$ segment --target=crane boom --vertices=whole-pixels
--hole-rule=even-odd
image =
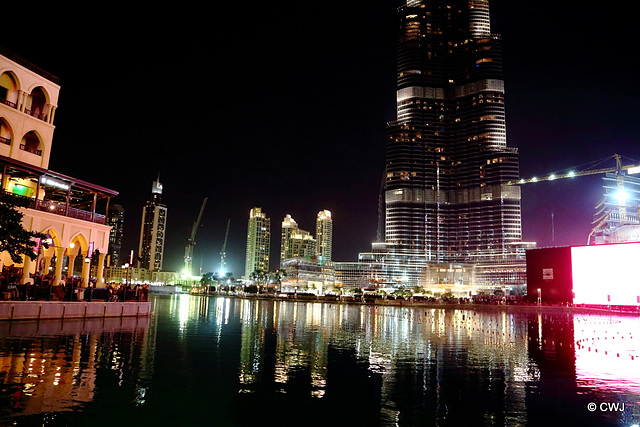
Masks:
[[[192,229],[185,248],[185,256],[184,254],[185,265],[184,270],[185,274],[191,275],[192,269],[193,250],[196,243],[195,240],[197,230],[200,224],[205,206],[207,202],[208,198],[204,198],[197,220],[193,224]]]
[[[222,276],[226,271],[226,248],[229,230],[230,224],[230,218],[227,223],[227,226],[224,240],[221,252],[220,253],[221,257],[220,268],[220,272]]]
[[[590,169],[582,171],[571,171],[560,173],[552,173],[543,177],[538,177],[524,178],[517,181],[509,181],[504,184],[509,185],[518,185],[546,181],[550,181],[558,179],[567,178],[605,173],[609,173],[625,171],[632,173],[640,172],[640,165],[622,165],[621,160],[621,156],[616,154],[603,160],[607,160],[612,158],[616,160],[616,166],[614,167],[594,169]]]
[[[607,158],[591,163],[591,167],[596,166],[607,160],[615,159],[615,167],[592,169],[587,169],[580,171],[570,171],[561,173],[553,173],[543,177],[535,177],[506,182],[502,185],[518,185],[544,181],[550,181],[558,179],[607,173],[615,173],[616,187],[617,188],[616,197],[626,197],[625,185],[625,181],[630,182],[628,175],[640,173],[640,165],[636,164],[630,165],[623,165],[620,154],[614,154]],[[639,224],[636,215],[628,216],[626,211],[630,208],[638,209],[637,205],[627,205],[623,198],[614,207],[610,202],[608,206],[603,198],[603,202],[595,208],[602,206],[602,210],[596,213],[593,224],[595,224],[588,236],[587,241],[588,246],[592,243],[592,239],[597,242],[599,238],[603,242],[614,234],[610,231],[630,224]],[[608,212],[604,212],[604,208],[609,206]]]
[[[207,201],[207,197],[203,201],[199,214],[196,221],[193,225],[191,235],[189,239],[195,243],[195,239],[196,233],[202,218],[203,212]]]

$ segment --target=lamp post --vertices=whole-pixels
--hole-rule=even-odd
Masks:
[[[539,288],[537,289],[538,293],[538,304],[540,307],[541,303],[541,288]]]
[[[130,286],[131,279],[130,279],[129,275],[131,272],[132,265],[128,263],[125,263],[122,268],[125,270],[124,284],[123,285],[120,289],[122,297],[122,302],[126,301],[126,295],[127,287]]]

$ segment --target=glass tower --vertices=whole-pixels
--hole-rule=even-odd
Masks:
[[[246,257],[245,262],[245,278],[250,279],[253,272],[269,272],[269,267],[270,253],[271,235],[270,218],[267,218],[265,214],[260,207],[256,207],[250,210],[247,232]]]
[[[163,187],[159,180],[153,181],[151,197],[143,207],[139,249],[140,267],[155,271],[162,270],[163,263],[164,241],[166,227],[167,213],[167,209],[161,200]]]
[[[312,257],[316,255],[317,243],[315,238],[308,231],[300,229],[296,221],[292,218],[290,214],[287,214],[282,222],[281,235],[280,267],[284,268],[284,261],[288,259],[300,257]]]
[[[397,71],[397,119],[388,123],[385,180],[385,243],[394,253],[424,256],[427,263],[469,263],[489,265],[513,258],[514,249],[521,240],[520,187],[504,184],[519,179],[517,149],[507,146],[500,37],[490,32],[489,0],[408,0],[398,10]],[[500,280],[492,277],[490,285]]]
[[[316,254],[322,262],[332,262],[332,242],[333,224],[331,211],[327,210],[322,210],[317,214],[316,225],[316,235],[317,247]]]
[[[112,226],[109,235],[109,249],[108,253],[109,257],[109,266],[119,267],[121,265],[120,261],[124,229],[124,209],[120,204],[115,204],[109,207],[107,218],[107,225]]]

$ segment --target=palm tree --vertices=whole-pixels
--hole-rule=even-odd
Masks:
[[[218,283],[217,276],[215,273],[209,272],[210,273],[205,273],[202,277],[200,281],[200,284],[205,287],[208,291],[209,287],[215,285],[213,284]]]
[[[17,196],[0,189],[0,253],[7,251],[13,263],[19,263],[23,262],[22,255],[24,255],[33,261],[37,258],[37,247],[35,251],[33,250],[37,245],[36,238],[45,249],[49,247],[44,241],[47,237],[44,233],[26,230],[22,223],[23,213],[18,209],[29,207],[32,203],[30,198]]]
[[[284,278],[284,273],[279,270],[277,270],[271,273],[271,280],[276,284],[276,288],[278,292],[281,292],[281,287],[282,281]]]
[[[258,293],[260,293],[260,289],[261,285],[266,283],[266,280],[268,276],[265,272],[260,270],[256,270],[251,274],[251,278],[256,284],[258,288]]]

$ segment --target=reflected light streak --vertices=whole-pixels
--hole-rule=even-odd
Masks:
[[[191,299],[189,295],[181,294],[177,296],[179,297],[178,313],[179,329],[181,333],[184,333],[185,328],[190,315],[190,305]]]
[[[576,361],[576,378],[579,383],[592,387],[640,394],[640,340],[638,336],[640,332],[640,319],[636,317],[609,316],[595,317],[575,315],[574,320],[575,351]]]

